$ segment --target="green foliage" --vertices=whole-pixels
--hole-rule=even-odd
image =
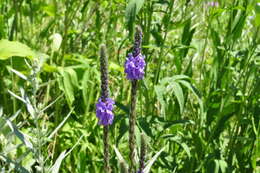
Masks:
[[[0,144],[0,172],[59,172],[70,173],[103,172],[103,159],[102,128],[97,123],[95,112],[95,104],[100,94],[99,47],[101,43],[106,44],[109,60],[109,80],[111,97],[116,101],[115,118],[114,123],[110,128],[110,161],[112,172],[119,172],[129,165],[128,122],[130,92],[131,88],[125,77],[123,66],[127,54],[131,49],[135,25],[143,29],[143,52],[147,65],[145,79],[139,83],[137,106],[137,126],[136,131],[137,147],[140,148],[140,133],[147,135],[147,154],[145,172],[183,172],[187,173],[200,172],[228,173],[233,172],[260,172],[260,101],[260,43],[259,30],[260,22],[259,1],[253,0],[242,1],[238,0],[228,1],[218,0],[218,6],[210,6],[209,1],[203,0],[195,1],[181,0],[177,1],[169,0],[104,0],[100,1],[46,0],[31,1],[13,0],[3,0],[0,4]],[[141,152],[137,150],[137,158]]]
[[[32,58],[35,56],[34,52],[27,46],[19,42],[15,41],[10,41],[3,39],[4,40],[0,40],[0,60],[4,60],[9,58],[13,56],[25,57]]]

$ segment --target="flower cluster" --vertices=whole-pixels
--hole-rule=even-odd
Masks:
[[[113,105],[116,103],[110,98],[106,98],[104,103],[102,100],[103,99],[99,99],[97,104],[96,105],[96,115],[99,120],[99,124],[101,125],[108,126],[106,125],[111,125],[113,123],[114,115],[112,111],[113,109]]]
[[[140,53],[136,56],[134,57],[132,53],[128,54],[128,57],[126,61],[124,66],[125,68],[125,72],[127,75],[127,79],[132,80],[138,80],[143,79],[144,75],[144,71],[145,67],[146,64],[144,59],[145,57]]]

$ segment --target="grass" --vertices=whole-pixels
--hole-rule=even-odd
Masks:
[[[101,1],[81,0],[77,1],[69,0],[41,0],[35,1],[13,0],[2,0],[0,4],[0,138],[0,171],[5,172],[95,172],[100,172],[104,169],[103,156],[102,127],[97,124],[98,120],[95,115],[95,104],[100,95],[99,46],[106,43],[109,60],[110,88],[111,97],[116,101],[115,120],[110,129],[110,165],[113,172],[119,172],[119,160],[112,146],[116,146],[128,163],[129,147],[128,149],[129,108],[131,87],[125,76],[123,67],[127,53],[131,50],[135,25],[143,29],[143,51],[147,65],[145,77],[139,84],[136,112],[137,117],[136,138],[137,148],[141,146],[141,133],[145,134],[148,150],[146,163],[160,150],[165,147],[153,165],[150,171],[163,173],[174,172],[258,172],[260,168],[259,135],[260,123],[259,119],[260,111],[260,64],[259,33],[260,19],[259,0],[248,0],[216,1],[220,4],[215,7],[209,6],[208,1],[162,0],[140,1],[107,0]]]

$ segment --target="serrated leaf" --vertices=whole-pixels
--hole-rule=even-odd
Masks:
[[[5,39],[1,39],[3,40],[0,40],[0,60],[4,60],[9,58],[13,56],[25,57],[29,58],[33,58],[35,55],[33,51],[28,46],[17,41],[10,41]]]

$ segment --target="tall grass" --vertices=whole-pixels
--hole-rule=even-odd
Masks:
[[[230,1],[218,0],[218,6],[211,6],[209,1],[175,0],[128,0],[98,1],[82,0],[78,1],[68,0],[41,0],[35,1],[13,0],[2,0],[0,4],[0,144],[0,171],[5,172],[99,172],[104,171],[102,134],[95,115],[95,102],[100,97],[99,44],[106,43],[109,60],[110,79],[109,81],[111,97],[116,101],[115,118],[110,128],[110,143],[118,149],[125,159],[129,154],[128,139],[131,86],[125,77],[123,66],[127,55],[132,46],[135,26],[141,26],[143,33],[142,52],[146,58],[145,79],[139,82],[136,110],[136,125],[135,132],[137,149],[141,148],[141,134],[146,135],[146,164],[163,146],[165,147],[151,168],[151,172],[258,172],[260,164],[259,140],[260,90],[260,64],[259,51],[260,2],[256,0],[234,0]],[[115,151],[110,149],[110,164],[112,172],[119,172],[120,163]],[[141,156],[138,149],[136,158]]]

